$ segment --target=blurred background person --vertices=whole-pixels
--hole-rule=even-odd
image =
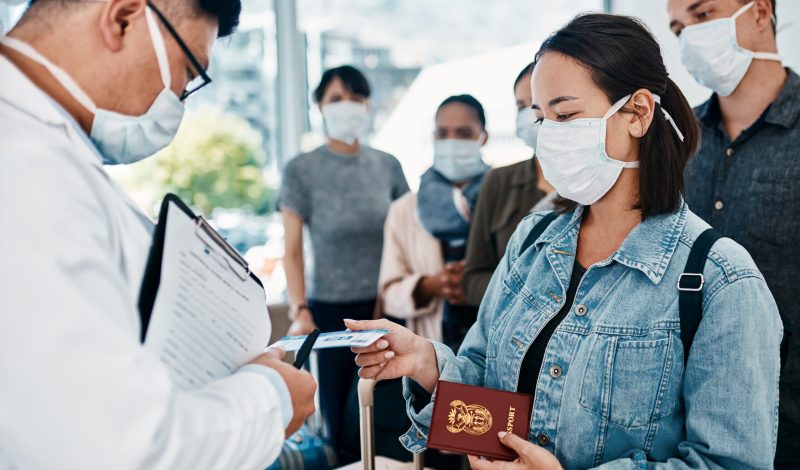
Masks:
[[[796,287],[800,282],[800,246],[796,241],[800,226],[800,76],[784,65],[777,52],[775,0],[697,2],[690,0],[671,0],[667,3],[671,29],[679,38],[682,62],[698,82],[714,91],[709,99],[695,109],[702,130],[701,147],[686,169],[686,200],[692,210],[724,235],[733,238],[749,251],[764,276],[777,304],[788,332],[796,328],[800,314],[800,290]],[[800,343],[796,336],[783,340],[789,349],[785,366],[781,372],[778,446],[775,463],[776,468],[800,468]]]
[[[489,169],[481,156],[481,147],[487,142],[486,121],[483,107],[472,95],[456,95],[445,99],[438,108],[435,117],[434,148],[434,165],[422,175],[418,194],[407,194],[391,206],[385,228],[385,240],[379,280],[382,313],[403,319],[411,330],[422,336],[445,343],[457,351],[461,341],[477,315],[477,308],[466,305],[461,286],[464,259],[471,218],[484,176]]]
[[[327,143],[311,152],[297,156],[286,165],[278,200],[285,229],[285,267],[292,325],[288,334],[305,335],[318,326],[323,332],[343,330],[343,318],[372,318],[375,310],[379,266],[383,243],[383,227],[390,204],[409,190],[400,163],[392,156],[359,142],[369,119],[368,101],[371,91],[366,77],[354,67],[345,65],[325,71],[313,95],[323,116]],[[332,445],[339,449],[345,403],[356,379],[356,372],[351,353],[345,349],[332,349],[319,352],[320,407]],[[313,255],[310,282],[306,284],[303,239],[304,226],[309,231]]]
[[[419,194],[408,193],[390,206],[384,230],[384,245],[379,278],[379,313],[396,323],[407,326],[419,336],[446,343],[456,351],[465,332],[477,313],[473,308],[465,305],[460,286],[464,252],[470,217],[484,174],[490,169],[482,160],[480,149],[487,139],[485,114],[482,106],[471,94],[448,97],[438,108],[435,118],[434,164],[422,177]],[[380,381],[375,391],[376,440],[379,454],[407,460],[410,456],[398,439],[412,425],[406,413],[401,380]],[[444,455],[436,451],[427,451],[425,455],[426,468],[460,468],[462,456]],[[449,309],[450,319],[443,318]]]
[[[536,159],[536,157],[508,166],[494,169],[486,175],[476,207],[470,231],[462,284],[465,298],[470,305],[479,306],[491,278],[505,251],[507,243],[520,221],[533,210],[548,210],[553,208],[552,201],[556,193],[553,188],[545,179]],[[522,70],[514,82],[514,94],[518,111],[516,135],[535,151],[539,125],[532,109],[531,76],[533,68],[533,62]]]

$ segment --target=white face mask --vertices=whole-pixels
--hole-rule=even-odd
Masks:
[[[126,164],[133,163],[151,155],[167,146],[173,139],[179,128],[184,112],[184,105],[171,89],[171,74],[164,39],[149,8],[144,13],[157,59],[164,88],[155,99],[146,113],[140,116],[129,116],[98,108],[93,101],[65,71],[51,62],[26,43],[7,37],[2,40],[3,44],[14,49],[47,68],[66,90],[85,108],[94,114],[93,124],[89,136],[102,156],[105,164]]]
[[[545,119],[541,125],[536,152],[545,178],[561,196],[584,205],[591,205],[607,193],[617,180],[623,168],[638,168],[639,162],[624,162],[610,158],[606,152],[605,147],[607,120],[621,109],[630,98],[630,94],[616,102],[605,114],[602,118],[585,118],[564,122],[558,122]]]
[[[476,140],[448,139],[438,140],[434,141],[434,159],[433,168],[446,178],[452,182],[466,181],[486,171],[487,165],[483,162],[480,150],[482,145],[483,134]]]
[[[627,95],[614,104],[602,118],[583,118],[565,122],[558,122],[545,119],[541,125],[536,152],[545,178],[561,196],[584,205],[594,204],[612,188],[624,168],[639,168],[639,162],[625,162],[613,159],[606,153],[606,132],[608,119],[620,110],[632,95]],[[673,118],[665,109],[661,108],[662,115],[672,126],[678,139],[683,142],[684,138]],[[654,101],[660,105],[661,100],[658,95],[653,95]]]
[[[714,20],[684,28],[679,37],[682,61],[692,76],[702,85],[711,89],[721,96],[728,96],[734,92],[746,74],[753,59],[781,61],[780,55],[774,53],[756,52],[744,49],[738,45],[736,30],[736,19],[756,3],[750,2],[728,18]]]
[[[344,142],[350,145],[354,144],[366,127],[368,120],[368,110],[366,104],[347,100],[328,104],[322,107],[322,112],[326,134],[329,138]]]
[[[11,6],[20,5],[26,2],[28,0],[0,0],[0,10],[3,4],[7,4]],[[6,25],[4,25],[3,18],[0,18],[0,39],[6,34]]]
[[[534,111],[530,108],[525,108],[518,111],[516,122],[516,136],[525,142],[530,147],[535,150],[537,145],[537,139],[540,127],[540,123],[537,120]]]

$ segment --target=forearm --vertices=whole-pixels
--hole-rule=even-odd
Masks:
[[[416,308],[420,308],[431,303],[437,296],[441,288],[441,284],[435,276],[422,276],[414,289],[413,296]]]
[[[287,292],[290,305],[295,306],[306,303],[306,295],[303,248],[303,233],[304,219],[296,212],[290,209],[282,209],[281,213],[283,218],[284,228],[284,246],[285,250],[284,261],[284,267],[287,280]]]
[[[427,341],[426,345],[420,345],[418,349],[421,353],[414,372],[403,379],[403,395],[406,401],[406,411],[413,425],[412,430],[401,437],[401,443],[409,450],[415,453],[423,451],[429,430],[433,411],[432,397],[437,384],[445,369],[454,367],[458,368],[456,358],[451,349],[443,344]],[[446,378],[449,380],[464,383],[469,383],[466,376],[459,380],[455,379],[451,370],[451,375]]]
[[[419,283],[422,276],[418,274],[411,274],[394,279],[380,286],[380,293],[381,311],[396,318],[409,319],[431,314],[435,313],[437,307],[437,303],[432,301],[426,304],[418,304],[414,294],[414,290]]]
[[[433,393],[439,378],[439,367],[436,353],[433,345],[429,340],[421,338],[421,340],[418,348],[419,354],[416,366],[413,374],[409,377],[420,385],[429,393]]]
[[[288,252],[284,259],[284,265],[287,281],[287,292],[290,305],[298,305],[306,303],[305,275],[304,270],[304,262],[302,252],[298,251]]]

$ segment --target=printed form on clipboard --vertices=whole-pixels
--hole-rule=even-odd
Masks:
[[[174,382],[180,389],[191,390],[232,374],[241,366],[253,360],[264,351],[269,341],[271,328],[264,289],[260,281],[249,269],[244,259],[201,217],[194,214],[176,195],[168,194],[163,201],[145,273],[139,301],[144,347],[156,355],[168,368]]]

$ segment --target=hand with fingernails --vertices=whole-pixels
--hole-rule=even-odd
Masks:
[[[439,377],[439,371],[435,352],[432,343],[425,338],[416,335],[406,328],[385,319],[377,320],[357,321],[347,319],[344,325],[352,331],[379,329],[386,329],[390,331],[381,339],[369,346],[361,348],[350,348],[356,355],[355,361],[360,368],[358,374],[361,378],[380,380],[387,380],[405,376],[411,378],[428,391],[432,392]]]
[[[547,450],[520,437],[512,433],[500,432],[497,436],[503,445],[515,451],[519,457],[515,460],[511,462],[486,460],[472,455],[469,456],[469,461],[473,470],[564,470],[555,456]]]
[[[438,364],[435,351],[430,341],[413,333],[408,329],[386,319],[361,321],[347,319],[344,326],[353,331],[379,329],[390,330],[385,336],[370,346],[350,349],[357,354],[356,363],[360,368],[358,373],[359,377],[367,379],[385,380],[408,376],[431,394],[439,378]],[[555,456],[541,447],[510,433],[501,432],[498,436],[502,444],[516,451],[520,458],[512,462],[482,460],[474,456],[468,456],[473,469],[498,470],[561,470],[562,468]]]

